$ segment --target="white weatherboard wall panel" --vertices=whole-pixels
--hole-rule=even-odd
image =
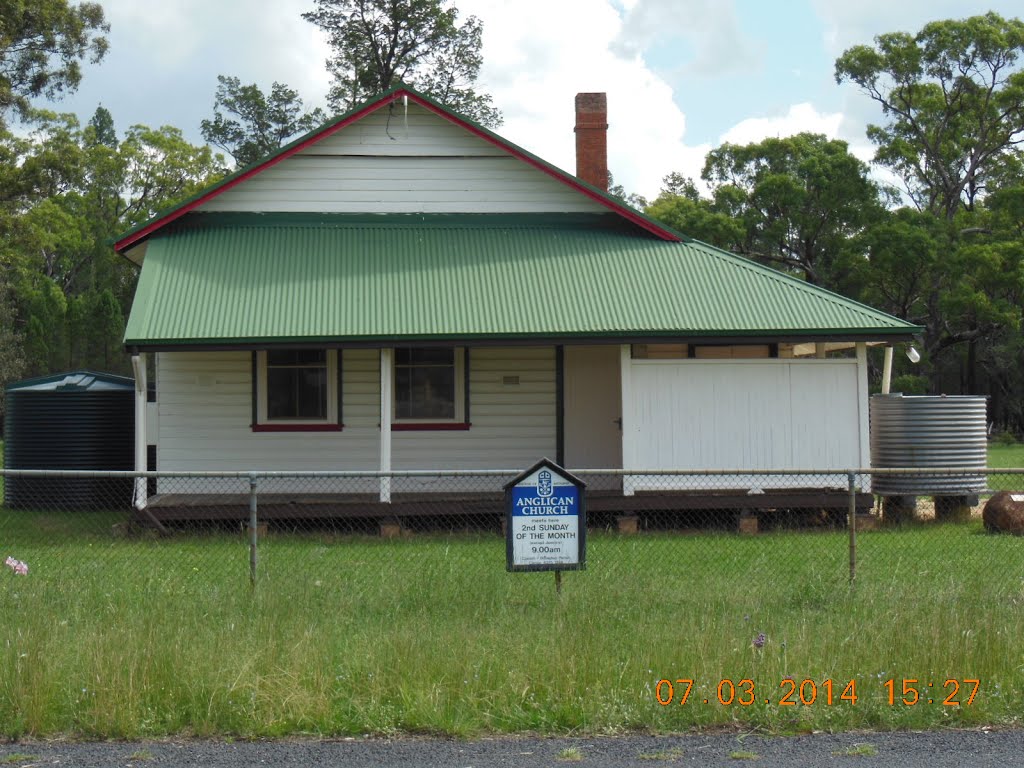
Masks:
[[[634,432],[624,443],[626,468],[687,470],[692,469],[830,469],[842,471],[861,466],[862,439],[858,360],[774,360],[632,361],[629,411],[633,420],[624,427]],[[845,486],[845,475],[823,481],[822,476],[787,476],[768,480],[740,474],[721,477],[629,477],[633,490],[653,490],[657,488],[749,488],[765,486],[798,487]]]
[[[505,151],[471,132],[415,104],[410,104],[406,112],[399,103],[390,108],[385,107],[339,130],[333,134],[302,150],[299,155],[455,155],[504,155]]]
[[[234,471],[379,470],[380,409],[378,350],[343,350],[342,432],[258,432],[251,431],[251,352],[172,352],[159,354],[159,415],[158,470],[165,471],[225,470]],[[503,347],[470,349],[470,431],[392,432],[392,468],[398,470],[503,469],[520,471],[544,456],[556,455],[555,388],[554,348]],[[377,481],[262,481],[259,488],[267,492],[377,492]],[[502,486],[497,478],[445,482],[395,479],[393,491],[496,490]],[[247,480],[206,481],[161,479],[159,493],[248,492]],[[518,377],[518,384],[506,383],[506,377]]]
[[[406,119],[398,106],[394,115],[386,108],[344,128],[224,192],[198,208],[203,211],[370,213],[474,213],[603,212],[606,208],[572,188],[474,134],[412,104]]]
[[[554,457],[556,453],[555,358],[553,347],[470,348],[470,429],[465,431],[397,431],[392,434],[392,461],[394,470],[412,470],[505,469],[518,471],[528,467],[544,456]],[[396,492],[416,490],[500,490],[502,484],[497,477],[475,480],[431,482],[396,478],[393,488]],[[506,383],[506,377],[518,377],[518,384]]]
[[[159,413],[158,470],[167,471],[223,470],[230,471],[275,470],[376,470],[379,434],[378,423],[379,394],[378,353],[374,350],[346,350],[342,352],[343,432],[253,432],[250,427],[252,419],[251,392],[252,357],[250,352],[171,352],[159,354],[158,409]],[[373,488],[354,485],[349,481],[334,481],[333,485],[274,481],[263,481],[260,487],[266,491],[324,492],[333,491],[364,492]],[[160,480],[158,492],[238,492],[238,482],[221,481],[220,485],[210,481]]]
[[[579,192],[512,157],[355,157],[335,156],[311,157],[295,156],[267,169],[200,206],[199,211],[366,213],[462,213],[605,212],[605,208]]]

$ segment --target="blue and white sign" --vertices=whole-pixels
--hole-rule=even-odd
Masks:
[[[507,562],[508,570],[570,570],[583,568],[585,564],[585,547],[586,525],[584,483],[553,463],[545,459],[521,475],[506,486],[506,506]]]

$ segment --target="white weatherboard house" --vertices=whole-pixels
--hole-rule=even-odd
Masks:
[[[383,94],[126,234],[116,244],[117,251],[142,267],[125,339],[139,375],[139,414],[144,416],[146,355],[155,355],[157,413],[138,419],[137,466],[145,470],[146,444],[156,445],[158,470],[375,470],[523,469],[545,455],[568,468],[689,469],[851,468],[869,464],[866,345],[911,340],[918,327],[675,232],[606,195],[604,94],[577,96],[578,179],[404,86]],[[627,494],[645,488],[639,476],[622,489]],[[380,482],[380,501],[389,502],[391,485]]]

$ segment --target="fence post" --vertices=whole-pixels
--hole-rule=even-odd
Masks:
[[[849,500],[848,515],[849,545],[849,576],[850,584],[853,585],[856,577],[856,498],[855,475],[854,471],[848,471],[848,496]]]
[[[257,516],[257,496],[258,480],[255,474],[250,474],[250,480],[249,513],[250,511],[249,526],[250,554],[249,558],[250,564],[250,582],[252,587],[255,588],[257,573],[257,548],[258,540],[257,527],[258,523]]]

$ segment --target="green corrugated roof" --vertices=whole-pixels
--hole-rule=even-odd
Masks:
[[[663,242],[614,216],[552,215],[447,215],[193,214],[183,223],[167,229],[150,240],[125,338],[128,346],[224,345],[293,342],[571,338],[637,339],[662,337],[824,338],[905,339],[921,329],[891,316],[699,242]]]

